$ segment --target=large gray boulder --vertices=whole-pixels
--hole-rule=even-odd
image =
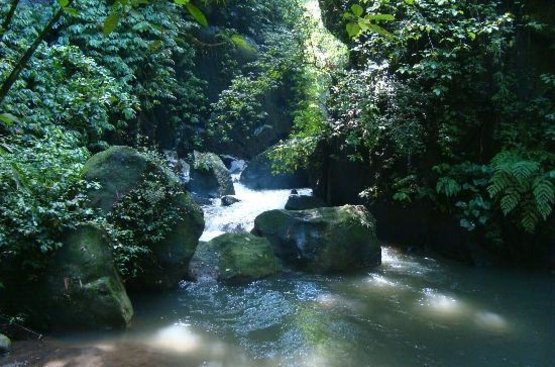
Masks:
[[[204,153],[194,152],[194,161],[191,167],[190,176],[190,180],[187,186],[189,190],[199,196],[204,197],[217,198],[228,195],[234,195],[235,191],[230,173],[220,157],[213,153]]]
[[[78,228],[65,236],[62,249],[58,250],[46,270],[45,275],[38,288],[40,293],[36,295],[36,305],[34,318],[40,318],[37,324],[43,325],[50,329],[66,330],[71,329],[118,329],[125,328],[133,317],[133,309],[125,289],[115,268],[112,254],[106,234],[101,230],[91,225],[85,225]]]
[[[0,334],[0,355],[9,352],[11,349],[11,340],[6,336],[2,334]]]
[[[375,221],[369,212],[362,206],[347,205],[340,207],[320,208],[300,211],[274,210],[263,213],[256,218],[253,233],[267,238],[272,245],[277,256],[287,264],[301,270],[316,273],[336,273],[351,272],[376,266],[381,263],[381,249],[375,233]]]
[[[138,188],[148,188],[154,182],[173,193],[160,198],[158,190],[148,193],[148,197],[142,205],[132,205],[119,215],[125,217],[126,230],[135,231],[141,237],[146,212],[153,206],[163,206],[163,209],[178,217],[165,228],[168,223],[164,223],[165,234],[149,242],[148,251],[139,255],[137,261],[141,270],[130,279],[125,279],[128,286],[137,289],[163,290],[173,288],[186,276],[188,263],[194,253],[200,237],[204,229],[204,217],[201,209],[186,192],[181,192],[181,184],[176,176],[167,169],[162,162],[128,147],[117,146],[95,155],[85,165],[84,173],[87,180],[101,184],[100,190],[92,190],[89,194],[91,206],[96,207],[107,213],[113,212],[116,205]],[[158,218],[145,218],[155,222]],[[123,245],[135,245],[135,242]],[[156,225],[150,221],[148,225]],[[118,206],[118,212],[123,211]],[[118,218],[113,219],[118,223]]]
[[[268,240],[248,233],[227,233],[207,242],[200,243],[190,265],[190,274],[194,279],[207,278],[211,278],[230,282],[245,281],[253,280],[263,278],[281,271],[282,267],[279,261],[274,254],[272,247]]]
[[[251,189],[289,189],[305,187],[309,186],[308,180],[308,176],[305,172],[285,173],[274,173],[272,169],[272,163],[268,155],[272,149],[270,149],[258,155],[250,161],[240,177],[240,182]]]

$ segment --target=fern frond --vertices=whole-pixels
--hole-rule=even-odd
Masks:
[[[500,206],[502,211],[505,216],[507,215],[515,209],[519,203],[521,198],[521,196],[518,192],[514,191],[513,191],[503,196],[503,197],[500,202]]]
[[[511,174],[516,178],[519,183],[523,183],[535,173],[539,170],[540,166],[538,162],[532,161],[521,161],[516,163],[511,166]]]
[[[523,215],[521,219],[521,224],[525,231],[532,233],[534,232],[535,228],[539,221],[539,218],[535,212],[536,211],[530,210],[526,210]]]
[[[538,211],[544,220],[551,214],[555,200],[555,187],[549,179],[545,177],[542,177],[535,180],[533,188],[533,193],[537,208]]]

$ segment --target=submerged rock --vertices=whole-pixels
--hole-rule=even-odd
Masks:
[[[167,234],[163,236],[150,245],[150,252],[142,255],[138,260],[141,264],[142,272],[126,284],[137,289],[168,289],[176,286],[187,273],[187,266],[195,250],[204,228],[204,220],[202,211],[186,192],[168,197],[164,203],[169,209],[179,213],[179,218],[171,224]],[[164,187],[179,191],[180,183],[176,176],[158,162],[131,148],[117,146],[97,154],[90,159],[85,166],[85,177],[88,181],[100,183],[101,189],[89,192],[91,205],[99,208],[106,212],[110,212],[116,203],[121,200],[132,190],[155,180]],[[141,223],[141,214],[144,208],[131,208],[124,215],[132,219],[127,221]],[[154,196],[159,194],[154,192]]]
[[[63,242],[63,247],[57,252],[46,270],[44,281],[39,288],[44,293],[41,297],[37,296],[37,313],[41,315],[49,329],[67,330],[72,329],[118,329],[125,328],[133,317],[133,309],[125,289],[115,268],[113,259],[108,240],[103,231],[91,225],[87,225],[78,228],[67,235]]]
[[[227,195],[229,196],[223,196],[221,199],[222,206],[230,206],[236,203],[242,201],[237,198],[233,196]]]
[[[327,273],[350,272],[379,265],[381,261],[381,249],[375,233],[375,221],[369,212],[362,206],[347,205],[339,207],[322,208],[298,211],[274,210],[266,212],[258,216],[255,220],[254,234],[268,238],[272,245],[277,256],[286,263],[301,270],[316,273]]]
[[[226,281],[245,281],[263,278],[281,271],[281,266],[279,261],[274,255],[271,244],[266,239],[247,233],[227,233],[208,242],[201,242],[198,247],[191,261],[190,268],[190,274],[194,279],[207,278],[211,278]]]
[[[272,164],[268,156],[270,149],[260,154],[250,161],[245,169],[242,173],[240,178],[240,182],[251,189],[288,189],[308,186],[308,178],[307,174],[303,172],[274,174],[272,171]]]
[[[234,195],[235,191],[230,173],[219,156],[213,153],[204,153],[194,152],[194,161],[191,168],[190,175],[190,181],[187,186],[189,190],[200,196],[215,198],[221,197],[227,195]]]
[[[302,210],[318,208],[322,207],[326,207],[328,205],[322,199],[309,195],[292,194],[290,195],[284,209],[291,210]]]
[[[11,340],[6,336],[2,334],[0,334],[0,354],[6,353],[10,351],[11,349]]]

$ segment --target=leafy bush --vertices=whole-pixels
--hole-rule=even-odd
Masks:
[[[95,213],[86,206],[86,198],[83,193],[95,187],[82,180],[81,173],[83,165],[89,154],[84,148],[76,148],[77,138],[58,128],[53,128],[49,130],[50,139],[32,139],[28,141],[16,141],[16,144],[3,144],[0,153],[0,268],[6,270],[14,267],[29,277],[33,277],[44,267],[49,256],[60,246],[63,232],[80,224],[94,219]]]

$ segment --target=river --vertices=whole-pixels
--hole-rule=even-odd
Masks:
[[[183,282],[177,291],[163,295],[139,295],[134,297],[136,316],[132,327],[124,333],[102,333],[52,337],[42,342],[16,342],[11,356],[0,359],[0,366],[90,367],[111,366],[211,367],[266,366],[333,367],[488,366],[525,366],[544,367],[555,366],[555,277],[550,274],[537,274],[507,270],[474,268],[423,257],[403,254],[384,245],[382,265],[376,269],[353,276],[317,276],[292,272],[243,285],[224,285],[211,281]],[[225,231],[249,230],[255,216],[265,210],[283,207],[288,195],[288,190],[252,191],[236,183],[237,196],[243,201],[230,207],[205,206],[207,225],[202,239],[207,240]]]

